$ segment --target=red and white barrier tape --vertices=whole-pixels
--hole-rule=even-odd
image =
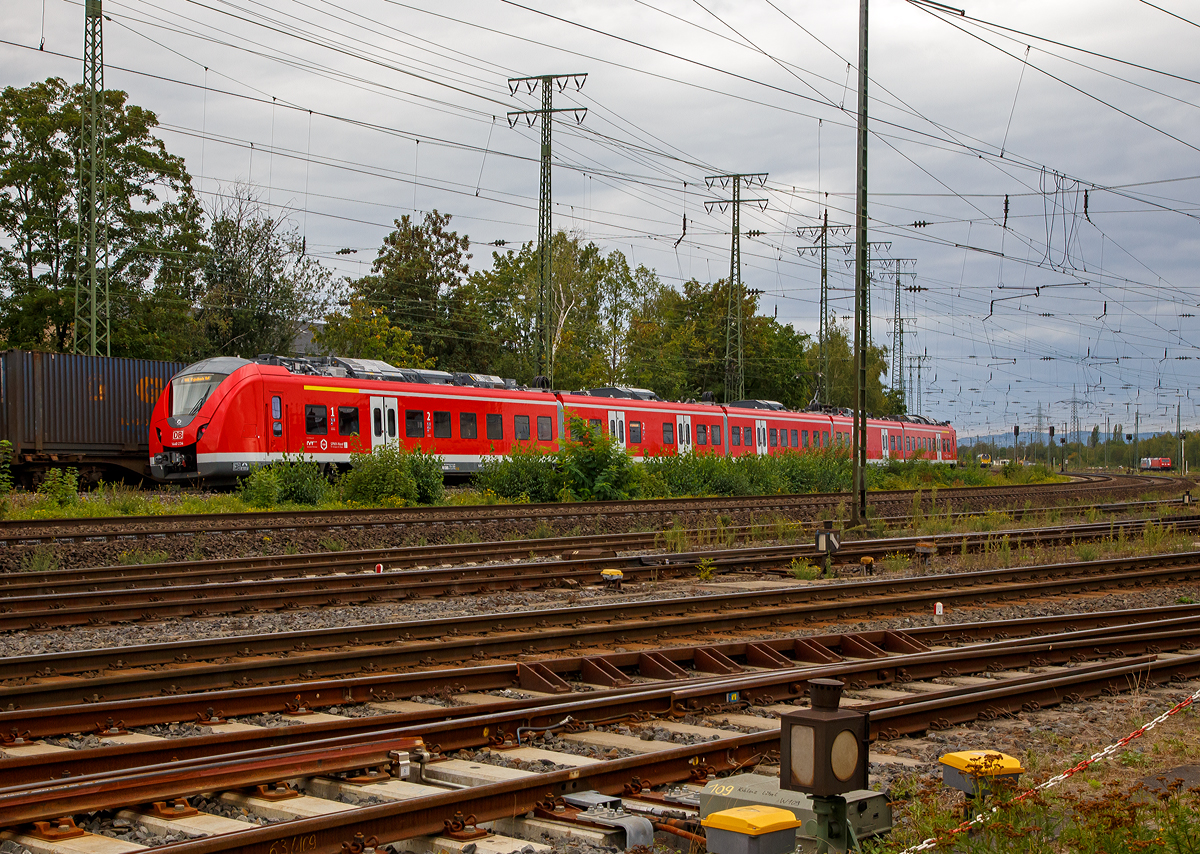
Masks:
[[[1012,802],[1021,802],[1037,792],[1048,789],[1066,780],[1094,763],[1112,755],[1172,716],[1200,701],[1200,689],[1160,715],[1123,738],[1079,763],[1075,766],[1012,798]],[[994,806],[989,811],[979,814],[940,837],[932,837],[904,850],[901,854],[914,854],[921,851],[931,850],[939,844],[990,820],[997,814],[1000,806]]]

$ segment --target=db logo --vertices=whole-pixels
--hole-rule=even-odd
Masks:
[[[322,451],[327,450],[328,446],[327,440],[323,439],[320,442],[320,447]]]
[[[174,430],[173,433],[173,440],[178,441],[182,441],[184,437],[184,430]]]

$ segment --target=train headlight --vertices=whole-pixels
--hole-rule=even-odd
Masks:
[[[205,424],[200,427],[197,432],[197,442],[199,442],[203,437],[206,431],[208,424]]]

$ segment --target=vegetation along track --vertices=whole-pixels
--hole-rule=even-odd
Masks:
[[[587,523],[608,531],[635,520],[641,524],[665,524],[677,517],[719,513],[785,513],[800,518],[816,518],[822,511],[829,512],[850,500],[846,493],[568,503],[564,504],[443,506],[388,509],[359,509],[161,516],[80,518],[0,521],[0,545],[28,545],[113,540],[152,539],[208,533],[240,533],[280,531],[323,531],[362,528],[383,528],[408,532],[427,532],[454,526],[488,524],[506,530],[522,530],[540,521],[561,524]],[[1009,487],[944,488],[938,491],[939,502],[963,510],[1018,506],[1029,500],[1041,501],[1106,497],[1114,500],[1154,489],[1177,489],[1184,482],[1166,477],[1134,475],[1076,475],[1074,483]],[[913,490],[870,492],[869,501],[879,515],[907,513],[912,508]]]
[[[610,549],[580,549],[579,538],[566,538],[549,560],[477,566],[397,569],[438,555],[449,560],[453,552],[421,547],[411,550],[372,550],[362,554],[301,555],[39,573],[0,573],[0,631],[35,630],[183,617],[202,617],[251,611],[290,610],[401,601],[414,598],[581,585],[599,582],[601,569],[620,569],[631,581],[695,575],[702,563],[711,574],[746,571],[788,571],[794,560],[820,561],[815,547],[780,544],[663,555],[617,555]],[[1170,524],[1177,531],[1200,531],[1200,515],[1158,520],[1129,520],[1067,526],[1051,530],[1031,529],[998,533],[954,534],[846,542],[836,560],[856,566],[860,558],[909,553],[928,546],[955,551],[980,551],[1003,541],[1009,548],[1141,535],[1149,524]],[[534,541],[527,543],[478,544],[465,548],[470,556],[514,557],[555,545]],[[651,546],[656,534],[611,536],[610,546]]]

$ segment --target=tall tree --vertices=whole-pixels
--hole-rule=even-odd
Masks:
[[[411,331],[414,342],[425,354],[434,358],[440,369],[470,369],[465,363],[469,358],[471,330],[462,328],[458,306],[461,301],[457,292],[469,270],[469,239],[449,229],[451,217],[435,210],[427,214],[420,225],[407,215],[395,221],[396,228],[385,238],[369,274],[353,283],[356,294],[371,305],[381,307],[391,324]]]
[[[193,356],[199,357],[217,354],[251,356],[261,353],[290,353],[297,334],[306,324],[324,316],[334,295],[332,273],[315,259],[306,255],[298,231],[283,218],[270,214],[249,188],[237,187],[210,213],[209,246],[203,261],[202,287],[194,317],[203,335]]]
[[[326,315],[324,326],[314,335],[314,342],[327,354],[356,358],[381,360],[398,367],[428,368],[433,366],[433,361],[425,356],[421,348],[413,343],[411,333],[393,324],[381,308],[367,304],[361,297],[351,297],[346,303],[345,310]]]
[[[53,78],[20,89],[8,86],[0,95],[0,236],[0,335],[9,346],[61,351],[71,348],[78,248],[76,176],[78,172],[81,86]],[[153,132],[158,123],[154,113],[127,103],[124,91],[104,90],[102,135],[106,165],[104,189],[107,206],[112,342],[114,354],[171,359],[189,332],[188,313],[197,275],[196,255],[203,238],[200,209],[181,158],[170,154]]]

